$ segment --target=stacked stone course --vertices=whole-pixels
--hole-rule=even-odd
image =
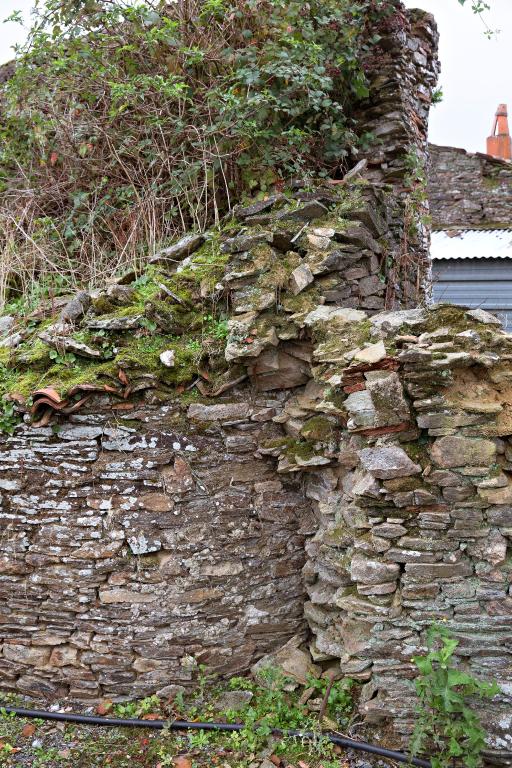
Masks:
[[[395,14],[386,19],[377,31],[380,40],[368,50],[366,66],[370,94],[368,100],[362,103],[354,115],[357,135],[370,137],[369,148],[360,155],[367,164],[366,176],[374,186],[386,190],[390,213],[390,228],[392,232],[392,246],[387,259],[388,275],[385,306],[413,306],[424,299],[429,292],[430,267],[429,258],[429,232],[424,223],[428,219],[429,207],[423,190],[428,157],[427,130],[432,95],[439,73],[437,50],[439,37],[433,16],[418,10],[407,10],[398,3]]]
[[[355,114],[358,135],[372,134],[376,141],[370,143],[367,152],[362,153],[368,162],[369,177],[374,184],[402,184],[410,169],[409,156],[411,152],[418,158],[420,165],[426,162],[428,155],[427,135],[428,131],[428,119],[432,96],[439,73],[439,62],[437,58],[437,49],[439,38],[434,17],[420,10],[409,10],[398,6],[395,14],[384,21],[381,27],[376,30],[380,38],[378,42],[370,47],[366,57],[365,67],[369,85],[369,98],[360,105]]]
[[[347,318],[367,317],[353,306],[362,305],[372,314],[384,303],[385,281],[379,269],[390,237],[385,197],[360,179],[340,194],[327,187],[289,199],[281,195],[236,211],[239,225],[224,236],[220,250],[230,255],[222,282],[233,310],[225,356],[238,369],[245,364],[251,387],[234,389],[232,397],[183,406],[179,399],[159,407],[158,379],[128,369],[134,408],[123,419],[103,396],[94,397],[85,411],[44,427],[21,426],[0,445],[0,486],[3,490],[0,550],[0,643],[3,686],[27,694],[92,699],[102,695],[132,697],[193,679],[192,658],[225,675],[247,670],[255,660],[305,630],[303,569],[305,535],[314,531],[310,499],[302,492],[302,480],[285,469],[330,464],[328,456],[309,457],[316,433],[314,421],[307,426],[304,457],[282,457],[277,468],[273,459],[285,439],[303,443],[299,408],[290,422],[294,388],[306,385],[306,403],[310,395],[316,330]],[[202,238],[185,239],[154,259],[173,268],[178,257],[191,263]],[[73,323],[99,325],[87,296],[81,293],[60,314],[80,303],[80,316]],[[3,334],[14,355],[20,334],[7,324]],[[60,330],[59,349],[74,341]],[[277,269],[281,287],[271,284]],[[48,326],[42,334],[54,343]]]
[[[184,405],[139,405],[125,427],[100,400],[95,411],[74,416],[59,429],[21,427],[2,446],[3,525],[1,658],[4,685],[25,693],[87,697],[138,695],[190,680],[194,663],[203,661],[222,673],[239,672],[304,628],[304,615],[311,632],[310,649],[314,662],[365,683],[359,708],[369,724],[391,717],[398,733],[411,732],[414,699],[412,654],[423,651],[425,631],[433,621],[445,620],[460,643],[460,663],[478,676],[497,679],[504,691],[484,712],[494,756],[503,758],[512,745],[509,624],[512,608],[510,542],[512,535],[512,338],[484,311],[444,306],[374,313],[329,298],[330,281],[370,257],[374,229],[384,229],[385,211],[358,197],[341,222],[320,188],[310,201],[270,201],[266,229],[255,233],[248,209],[239,210],[240,231],[225,238],[221,249],[231,254],[224,278],[234,297],[225,356],[238,368],[244,364],[250,381],[217,400]],[[287,252],[288,282],[279,290],[278,307],[269,307],[253,283],[275,270],[273,233],[295,241],[296,252]]]
[[[441,229],[493,228],[497,226],[507,228],[512,225],[512,167],[510,163],[481,153],[470,153],[462,149],[430,145],[428,196],[434,228]]]
[[[426,115],[437,68],[435,57],[436,33],[430,16],[416,12],[403,16],[399,8],[395,29],[383,37],[371,66],[371,98],[357,116],[359,133],[372,130],[382,141],[341,184],[301,189],[238,209],[220,249],[230,256],[215,299],[227,295],[232,312],[225,354],[236,375],[218,398],[185,404],[179,395],[163,404],[156,374],[133,382],[131,412],[115,411],[107,397],[90,397],[85,410],[37,430],[25,423],[0,444],[0,598],[0,672],[3,688],[40,697],[93,700],[103,695],[126,699],[190,682],[199,662],[222,674],[238,673],[290,640],[295,655],[309,627],[309,649],[318,669],[350,676],[363,683],[360,711],[367,723],[378,727],[391,716],[396,734],[410,734],[415,700],[411,656],[423,650],[426,627],[443,618],[460,643],[459,664],[481,677],[498,679],[504,692],[485,708],[490,758],[509,764],[512,745],[511,695],[512,531],[512,340],[487,313],[451,307],[415,308],[427,270],[424,232],[417,226],[422,212],[410,174],[410,158],[426,152]],[[157,257],[158,266],[185,261],[190,270],[204,238],[193,235]],[[137,333],[137,324],[106,327],[82,305],[79,320],[108,333]],[[2,331],[13,353],[22,341],[10,321]]]
[[[307,505],[296,482],[282,482],[266,461],[253,457],[256,443],[277,431],[271,420],[283,397],[249,398],[243,401],[201,407],[199,431],[193,405],[185,432],[179,408],[145,406],[130,415],[130,426],[113,417],[106,403],[95,412],[74,416],[59,430],[22,427],[0,446],[0,485],[2,492],[0,559],[0,671],[2,688],[46,698],[68,695],[78,700],[98,699],[102,694],[127,699],[152,693],[169,685],[191,682],[198,662],[225,675],[245,670],[254,660],[303,630],[303,587],[297,576],[304,561],[304,533],[312,529]]]
[[[459,642],[460,664],[476,676],[497,680],[504,692],[481,712],[491,735],[490,746],[506,760],[512,746],[510,621],[512,613],[512,566],[510,558],[512,512],[511,390],[512,337],[502,332],[495,319],[483,312],[441,306],[430,311],[416,310],[376,315],[370,319],[373,343],[366,347],[366,362],[355,365],[360,351],[331,348],[331,368],[314,371],[315,378],[342,388],[345,395],[338,417],[347,424],[337,442],[336,458],[328,451],[331,461],[314,484],[319,529],[307,545],[308,559],[304,572],[310,600],[304,609],[313,634],[311,653],[317,663],[339,658],[341,672],[364,682],[360,710],[369,723],[380,723],[392,716],[396,730],[406,735],[412,730],[415,705],[412,656],[425,650],[425,630],[434,622],[444,621]]]

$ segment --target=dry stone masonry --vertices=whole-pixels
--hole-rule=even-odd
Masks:
[[[124,416],[101,395],[66,420],[54,415],[47,427],[22,426],[2,442],[2,611],[0,615],[2,685],[24,693],[90,699],[99,695],[130,696],[189,682],[198,662],[226,674],[246,669],[254,660],[298,635],[291,647],[295,656],[308,621],[312,661],[363,683],[360,709],[368,724],[379,725],[391,715],[396,733],[410,733],[414,703],[412,655],[423,650],[426,629],[434,621],[444,621],[460,642],[460,664],[481,677],[496,678],[504,691],[484,712],[494,757],[512,752],[510,619],[512,614],[510,542],[512,535],[512,339],[487,312],[445,306],[378,312],[342,305],[326,293],[344,260],[372,263],[371,230],[359,220],[384,221],[384,212],[357,199],[358,225],[349,217],[343,226],[322,210],[319,190],[313,204],[278,207],[280,219],[295,211],[298,249],[278,259],[288,277],[279,294],[282,311],[268,305],[251,280],[274,270],[268,235],[229,231],[220,247],[231,254],[224,273],[234,301],[225,354],[238,372],[245,365],[248,378],[216,398],[184,404],[182,398],[158,405],[158,383],[148,384],[138,405]],[[315,222],[303,222],[299,212],[314,205]],[[299,292],[301,271],[314,276]],[[359,246],[345,242],[355,227]]]
[[[298,576],[304,561],[304,534],[312,531],[307,503],[295,478],[280,478],[267,461],[255,456],[256,445],[277,431],[272,419],[281,406],[282,396],[250,398],[236,402],[190,406],[185,432],[183,411],[174,406],[142,407],[127,420],[113,419],[110,410],[76,415],[56,429],[23,427],[1,444],[0,455],[0,485],[3,494],[0,569],[1,688],[51,698],[67,695],[80,700],[96,699],[103,694],[130,698],[191,680],[198,662],[226,675],[245,670],[254,660],[303,630],[304,589]]]
[[[434,228],[443,229],[472,228],[491,229],[497,226],[506,228],[511,226],[512,186],[512,168],[510,163],[481,153],[469,153],[462,149],[431,145],[430,151],[428,194]]]
[[[304,536],[314,532],[309,496],[302,493],[304,479],[284,469],[330,464],[330,457],[310,454],[317,430],[330,432],[332,415],[304,427],[289,421],[289,390],[305,386],[309,398],[317,336],[328,346],[330,329],[364,318],[383,305],[386,285],[382,264],[392,238],[385,194],[361,178],[338,190],[327,185],[308,192],[302,189],[239,208],[216,250],[224,271],[214,296],[228,295],[232,314],[224,354],[231,367],[219,391],[241,383],[224,397],[184,405],[172,387],[166,389],[166,372],[179,368],[170,337],[150,373],[125,361],[123,338],[146,334],[139,314],[104,315],[104,301],[131,301],[136,291],[128,285],[113,285],[93,299],[82,292],[58,310],[59,316],[35,334],[33,342],[93,362],[104,353],[74,337],[85,329],[112,334],[120,350],[113,364],[126,388],[107,385],[107,392],[130,398],[132,408],[123,418],[122,404],[104,394],[102,361],[76,395],[36,387],[31,404],[13,392],[28,422],[2,441],[0,456],[1,485],[3,490],[0,637],[3,686],[25,693],[88,699],[101,695],[134,696],[192,679],[192,657],[225,674],[244,671],[258,658],[304,630],[302,567],[305,559]],[[190,236],[155,256],[154,263],[166,276],[199,269],[212,237]],[[10,322],[5,325],[2,342],[6,363],[24,376],[30,369],[25,330]],[[166,303],[147,302],[144,311],[165,332],[176,326],[182,300],[171,290]],[[305,455],[273,461],[284,435],[292,435]],[[327,414],[337,408],[326,401]]]
[[[305,629],[303,569],[306,537],[316,531],[310,503],[325,480],[296,474],[299,469],[332,464],[332,456],[317,454],[312,447],[338,427],[338,408],[328,397],[316,413],[317,388],[311,371],[317,360],[329,359],[332,332],[362,321],[367,315],[383,305],[386,282],[381,267],[391,237],[385,195],[363,180],[355,180],[340,192],[327,186],[275,197],[238,209],[218,248],[224,274],[214,291],[228,295],[232,313],[224,355],[230,366],[215,399],[197,402],[197,392],[188,406],[166,383],[167,370],[178,368],[170,337],[151,373],[129,365],[122,351],[123,337],[146,333],[138,315],[103,315],[103,293],[93,300],[83,292],[63,305],[56,320],[34,334],[34,342],[93,362],[102,353],[74,338],[81,328],[98,329],[117,338],[121,388],[102,384],[103,367],[91,371],[92,382],[75,387],[78,395],[37,388],[28,402],[13,390],[16,404],[27,422],[1,441],[0,458],[2,502],[0,660],[3,686],[27,694],[92,699],[104,695],[127,698],[192,680],[194,664],[203,663],[225,675],[239,672]],[[190,236],[158,254],[153,261],[166,275],[199,268],[209,236]],[[23,377],[30,368],[24,331],[9,321],[2,332],[6,361]],[[145,311],[166,330],[182,300],[171,291],[165,316],[161,306],[147,302]],[[104,298],[133,299],[133,287],[112,284]],[[300,416],[312,401],[316,416],[304,425]],[[372,346],[357,353],[362,361],[373,357]],[[304,402],[294,405],[299,390]]]
[[[326,354],[321,345],[315,352],[314,384],[308,384],[309,400],[299,393],[287,408],[296,430],[301,419],[303,434],[313,420],[318,431],[318,411],[324,413],[324,449],[311,445],[310,467],[329,457],[329,465],[309,472],[309,493],[317,509],[318,531],[307,544],[308,560],[304,571],[309,597],[305,610],[313,635],[311,654],[317,663],[340,659],[340,671],[364,682],[360,712],[375,725],[392,715],[396,730],[409,734],[414,716],[412,656],[424,649],[425,629],[433,622],[445,622],[459,642],[460,664],[474,675],[498,680],[504,694],[484,709],[492,749],[510,754],[512,745],[510,620],[512,608],[512,565],[510,557],[512,509],[511,418],[512,337],[504,333],[495,319],[482,311],[440,306],[429,311],[423,309],[374,315],[369,321],[345,321]],[[295,471],[303,460],[287,443],[279,454],[281,471]],[[332,410],[324,409],[325,387],[334,389]],[[350,348],[366,327],[367,343]]]
[[[373,184],[386,191],[391,215],[390,225],[393,235],[391,248],[385,265],[388,275],[386,290],[386,308],[396,305],[411,306],[422,300],[429,289],[429,233],[424,224],[429,209],[424,193],[424,171],[428,156],[427,134],[428,118],[432,94],[439,72],[439,63],[437,57],[438,33],[434,18],[422,11],[398,7],[395,14],[388,17],[376,31],[380,38],[379,42],[369,48],[365,65],[370,91],[369,97],[355,114],[358,135],[370,138],[368,150],[362,152],[362,163],[367,163],[365,175]]]
[[[154,256],[161,293],[140,305],[132,274],[90,296],[86,292],[55,306],[52,320],[36,314],[29,329],[13,317],[0,321],[2,375],[23,422],[0,442],[0,672],[3,688],[30,695],[90,701],[104,695],[125,699],[190,683],[200,662],[225,675],[242,672],[267,653],[289,671],[349,675],[363,684],[359,709],[367,724],[378,730],[391,719],[395,737],[410,734],[415,700],[411,656],[424,650],[425,630],[434,621],[444,621],[460,642],[459,664],[482,678],[497,678],[503,692],[486,709],[490,758],[509,765],[512,751],[512,587],[512,339],[488,313],[444,306],[419,307],[427,271],[421,183],[411,170],[426,151],[426,116],[437,69],[435,25],[429,15],[397,9],[368,60],[371,97],[356,116],[361,136],[368,129],[380,139],[341,183],[299,184],[236,209],[221,233],[192,234]],[[228,334],[220,363],[215,351],[206,356],[211,369],[184,367],[199,335],[186,336],[194,311],[176,288],[185,274],[196,306],[229,312]],[[33,378],[34,346],[41,360],[48,348],[89,362],[90,380],[70,383]],[[148,338],[148,326],[167,342],[142,363],[128,344]],[[108,340],[108,354],[94,342],[96,332]],[[204,278],[214,268],[214,286]]]
[[[400,6],[395,13],[384,20],[378,30],[380,40],[369,48],[365,64],[365,68],[369,83],[370,95],[356,113],[359,136],[370,132],[378,141],[370,143],[367,152],[363,153],[368,162],[369,176],[374,183],[402,184],[410,167],[410,151],[422,162],[428,158],[427,131],[432,94],[439,74],[439,63],[437,58],[438,34],[434,17],[420,10],[408,10]]]

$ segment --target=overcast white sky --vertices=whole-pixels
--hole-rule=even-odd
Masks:
[[[470,8],[462,8],[456,0],[403,0],[408,7],[419,7],[434,14],[441,34],[440,53],[442,68],[440,82],[445,99],[431,111],[430,126],[430,140],[434,143],[461,147],[473,151],[485,151],[485,140],[491,131],[494,114],[499,103],[507,103],[512,117],[512,79],[511,75],[512,51],[512,0],[488,0],[493,10],[485,15],[490,27],[502,30],[492,41],[484,36],[482,22],[470,12]]]
[[[492,41],[485,39],[481,22],[471,13],[469,8],[462,8],[456,0],[403,0],[408,7],[420,7],[435,14],[441,34],[440,50],[442,69],[440,84],[444,93],[444,101],[432,110],[430,126],[430,140],[435,143],[463,147],[472,151],[485,151],[485,139],[490,132],[496,107],[501,102],[509,104],[509,111],[512,117],[512,0],[488,0],[493,10],[486,15],[491,27],[501,29],[501,33]],[[0,24],[0,63],[7,61],[12,57],[12,46],[23,39],[23,30],[16,24]],[[0,0],[0,19],[2,20],[15,10],[22,10],[27,17],[34,0]]]
[[[29,12],[33,4],[33,0],[0,0],[0,64],[9,60],[13,57],[12,46],[23,41],[24,37],[24,31],[18,24],[10,23],[1,23],[15,11],[19,10],[23,12],[28,21]]]

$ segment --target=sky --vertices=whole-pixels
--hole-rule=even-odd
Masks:
[[[22,43],[26,35],[26,31],[20,25],[13,23],[1,23],[15,11],[21,10],[27,22],[30,10],[33,5],[33,0],[0,0],[0,64],[8,61],[13,58],[13,54],[12,47],[17,43]]]
[[[443,101],[431,110],[429,136],[431,143],[462,147],[468,150],[485,152],[486,140],[493,126],[493,120],[498,104],[507,102],[511,119],[510,124],[512,130],[512,79],[510,75],[512,59],[512,0],[487,0],[493,8],[484,15],[490,28],[502,30],[490,40],[485,37],[482,21],[471,13],[470,6],[462,8],[456,0],[404,0],[409,8],[419,7],[430,12],[435,16],[440,33],[440,56],[442,69],[439,83],[443,90]]]
[[[457,0],[403,0],[409,8],[419,7],[434,14],[441,34],[440,53],[442,68],[440,83],[444,95],[443,102],[431,110],[429,138],[433,143],[461,147],[471,151],[485,151],[485,141],[492,128],[494,114],[499,103],[508,103],[512,122],[512,79],[510,75],[512,60],[512,0],[488,0],[493,9],[485,14],[490,28],[502,31],[491,40],[486,39],[482,21],[473,15],[469,7],[462,8]],[[14,23],[0,24],[0,64],[12,58],[12,46],[24,38],[25,31]],[[21,10],[27,20],[33,0],[0,0],[0,22],[15,10]]]

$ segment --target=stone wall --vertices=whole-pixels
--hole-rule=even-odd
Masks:
[[[96,295],[95,302],[84,315],[84,293],[69,302],[52,324],[29,332],[7,321],[0,349],[8,349],[7,364],[22,379],[34,363],[29,351],[37,344],[79,356],[99,354],[73,337],[93,327],[111,335],[120,359],[111,368],[121,372],[106,387],[125,402],[95,400],[105,388],[100,359],[99,378],[89,368],[88,383],[59,398],[45,372],[28,402],[13,392],[26,423],[0,442],[0,486],[2,493],[0,552],[0,664],[3,686],[28,694],[67,695],[77,699],[142,695],[192,678],[191,657],[223,674],[237,674],[305,628],[302,570],[305,560],[304,536],[315,532],[309,504],[317,498],[316,484],[296,475],[304,468],[331,463],[329,458],[312,455],[315,421],[304,428],[300,417],[311,396],[313,356],[318,328],[337,322],[338,312],[364,318],[358,306],[373,314],[383,306],[386,281],[381,265],[393,240],[386,196],[363,180],[354,180],[337,189],[326,185],[313,191],[297,190],[291,198],[280,194],[236,211],[236,218],[221,239],[219,258],[227,261],[212,301],[228,301],[232,315],[225,349],[220,350],[229,364],[218,393],[229,388],[230,396],[208,398],[203,379],[188,408],[174,389],[165,386],[167,368],[161,363],[151,374],[124,361],[123,346],[135,333],[143,350],[147,332],[139,314],[103,315],[107,292]],[[170,281],[186,263],[192,274],[202,258],[203,236],[185,239],[155,257],[154,263]],[[172,290],[167,306],[146,301],[147,316],[164,332],[180,307]],[[325,399],[314,406],[318,413],[338,413],[333,403]],[[63,321],[77,305],[81,313],[70,324]],[[133,296],[134,290],[120,285],[116,294]],[[272,458],[282,452],[283,442],[290,447],[277,464]],[[177,341],[173,335],[163,340],[170,351]],[[306,387],[290,420],[290,406]]]
[[[469,153],[462,149],[430,145],[429,177],[428,194],[433,225],[435,229],[451,228],[493,228],[497,226],[512,227],[512,164],[481,153]]]
[[[375,184],[402,185],[410,170],[410,163],[408,157],[411,153],[418,158],[421,164],[426,162],[428,155],[427,132],[432,95],[440,70],[437,51],[439,37],[434,17],[420,10],[407,10],[398,3],[396,12],[385,19],[376,31],[381,39],[367,50],[365,68],[369,84],[369,98],[360,105],[355,114],[358,135],[370,134],[375,139],[361,153],[368,163],[367,177]],[[410,190],[402,189],[405,198]]]
[[[301,386],[282,392],[276,377],[293,375],[294,364],[272,367],[272,386],[265,371],[255,365],[250,374],[254,388],[275,390],[270,396],[235,389],[228,399],[184,406],[142,406],[126,418],[111,414],[103,401],[88,413],[74,415],[58,429],[21,427],[2,446],[2,686],[48,697],[69,692],[73,698],[95,698],[100,693],[123,698],[189,680],[198,661],[225,674],[245,669],[251,661],[304,629],[301,575],[305,535],[307,558],[302,573],[309,598],[304,613],[311,632],[310,649],[314,662],[363,683],[360,711],[368,724],[378,727],[392,717],[396,734],[409,735],[415,710],[413,654],[424,651],[425,631],[433,621],[443,621],[459,642],[460,667],[486,679],[497,679],[504,693],[485,706],[490,756],[508,765],[512,750],[512,338],[485,312],[460,308],[414,309],[369,316],[358,310],[320,305],[301,319],[307,336],[295,347],[296,360],[304,361],[309,346],[308,373]]]
[[[102,695],[131,698],[192,679],[197,662],[226,675],[246,671],[252,662],[303,630],[304,588],[299,574],[304,561],[304,534],[312,531],[308,505],[296,480],[277,476],[271,460],[254,457],[256,444],[280,431],[271,419],[282,406],[282,396],[239,398],[237,402],[190,406],[188,420],[180,407],[146,405],[130,415],[128,424],[99,400],[90,412],[71,417],[59,429],[22,427],[0,445],[0,486],[3,496],[0,514],[0,675],[2,688],[49,698],[66,695],[82,701]]]
[[[482,678],[496,678],[504,691],[484,710],[493,758],[506,762],[512,750],[511,696],[512,534],[512,340],[487,313],[456,308],[408,309],[424,297],[427,268],[421,164],[426,152],[425,120],[436,75],[436,31],[430,16],[398,8],[369,57],[370,99],[354,116],[360,135],[371,130],[379,140],[344,179],[304,188],[299,185],[235,210],[224,234],[187,237],[155,257],[165,290],[157,301],[144,305],[145,317],[168,339],[162,353],[172,356],[186,311],[172,281],[182,269],[202,275],[204,252],[214,239],[224,262],[213,292],[198,278],[191,296],[204,313],[210,304],[230,313],[221,384],[214,393],[215,364],[181,387],[172,389],[163,366],[131,370],[121,354],[127,338],[148,333],[139,315],[113,319],[100,308],[101,300],[112,299],[111,286],[70,327],[60,318],[33,336],[60,352],[84,353],[73,334],[95,329],[114,334],[121,380],[127,385],[123,407],[95,394],[78,413],[72,390],[61,403],[36,390],[34,404],[15,400],[26,421],[1,443],[0,671],[3,687],[30,694],[83,699],[133,697],[190,681],[199,662],[222,674],[237,673],[309,628],[310,655],[321,667],[363,682],[360,713],[371,727],[392,719],[396,736],[410,734],[415,703],[411,655],[424,650],[426,627],[441,618],[459,641],[459,664]],[[445,150],[432,148],[443,199],[432,197],[436,225],[459,225],[460,201],[439,160]],[[484,221],[502,222],[508,166],[477,158],[487,169],[498,168],[482,208]],[[10,347],[9,365],[24,374],[30,365],[25,331],[11,326],[0,346]],[[461,187],[474,157],[448,150],[461,164]],[[41,428],[29,425],[35,408]]]
[[[0,66],[0,85],[5,83],[13,76],[15,68],[15,64],[11,61]]]
[[[313,635],[311,651],[314,660],[325,664],[339,659],[339,672],[364,682],[359,712],[374,726],[392,719],[395,731],[407,735],[412,731],[415,707],[413,654],[425,652],[425,630],[434,622],[443,622],[459,643],[458,655],[460,667],[481,678],[496,679],[504,693],[479,709],[489,733],[489,756],[512,764],[512,695],[510,623],[512,615],[512,468],[511,367],[512,337],[501,330],[499,321],[482,311],[441,306],[437,309],[378,314],[355,323],[345,316],[345,334],[316,350],[316,396],[322,398],[323,387],[335,387],[337,409],[331,412],[331,442],[316,446],[316,463],[320,455],[330,459],[317,473],[316,489],[317,533],[307,544],[308,560],[304,572],[310,600],[304,609]],[[311,395],[309,408],[300,395],[296,396],[306,425],[316,409]],[[366,333],[372,344],[351,346]]]
[[[424,299],[430,292],[430,263],[429,258],[430,232],[424,221],[428,220],[429,207],[425,192],[425,171],[428,155],[427,132],[432,93],[436,85],[439,72],[439,63],[437,58],[438,32],[433,16],[419,10],[407,10],[398,5],[396,12],[385,20],[377,31],[380,37],[380,41],[369,48],[365,65],[371,93],[355,114],[358,135],[370,137],[369,147],[360,153],[366,163],[365,176],[374,185],[386,190],[388,202],[392,202],[390,227],[393,232],[392,246],[386,264],[388,275],[385,300],[386,308],[401,305],[413,306]]]

